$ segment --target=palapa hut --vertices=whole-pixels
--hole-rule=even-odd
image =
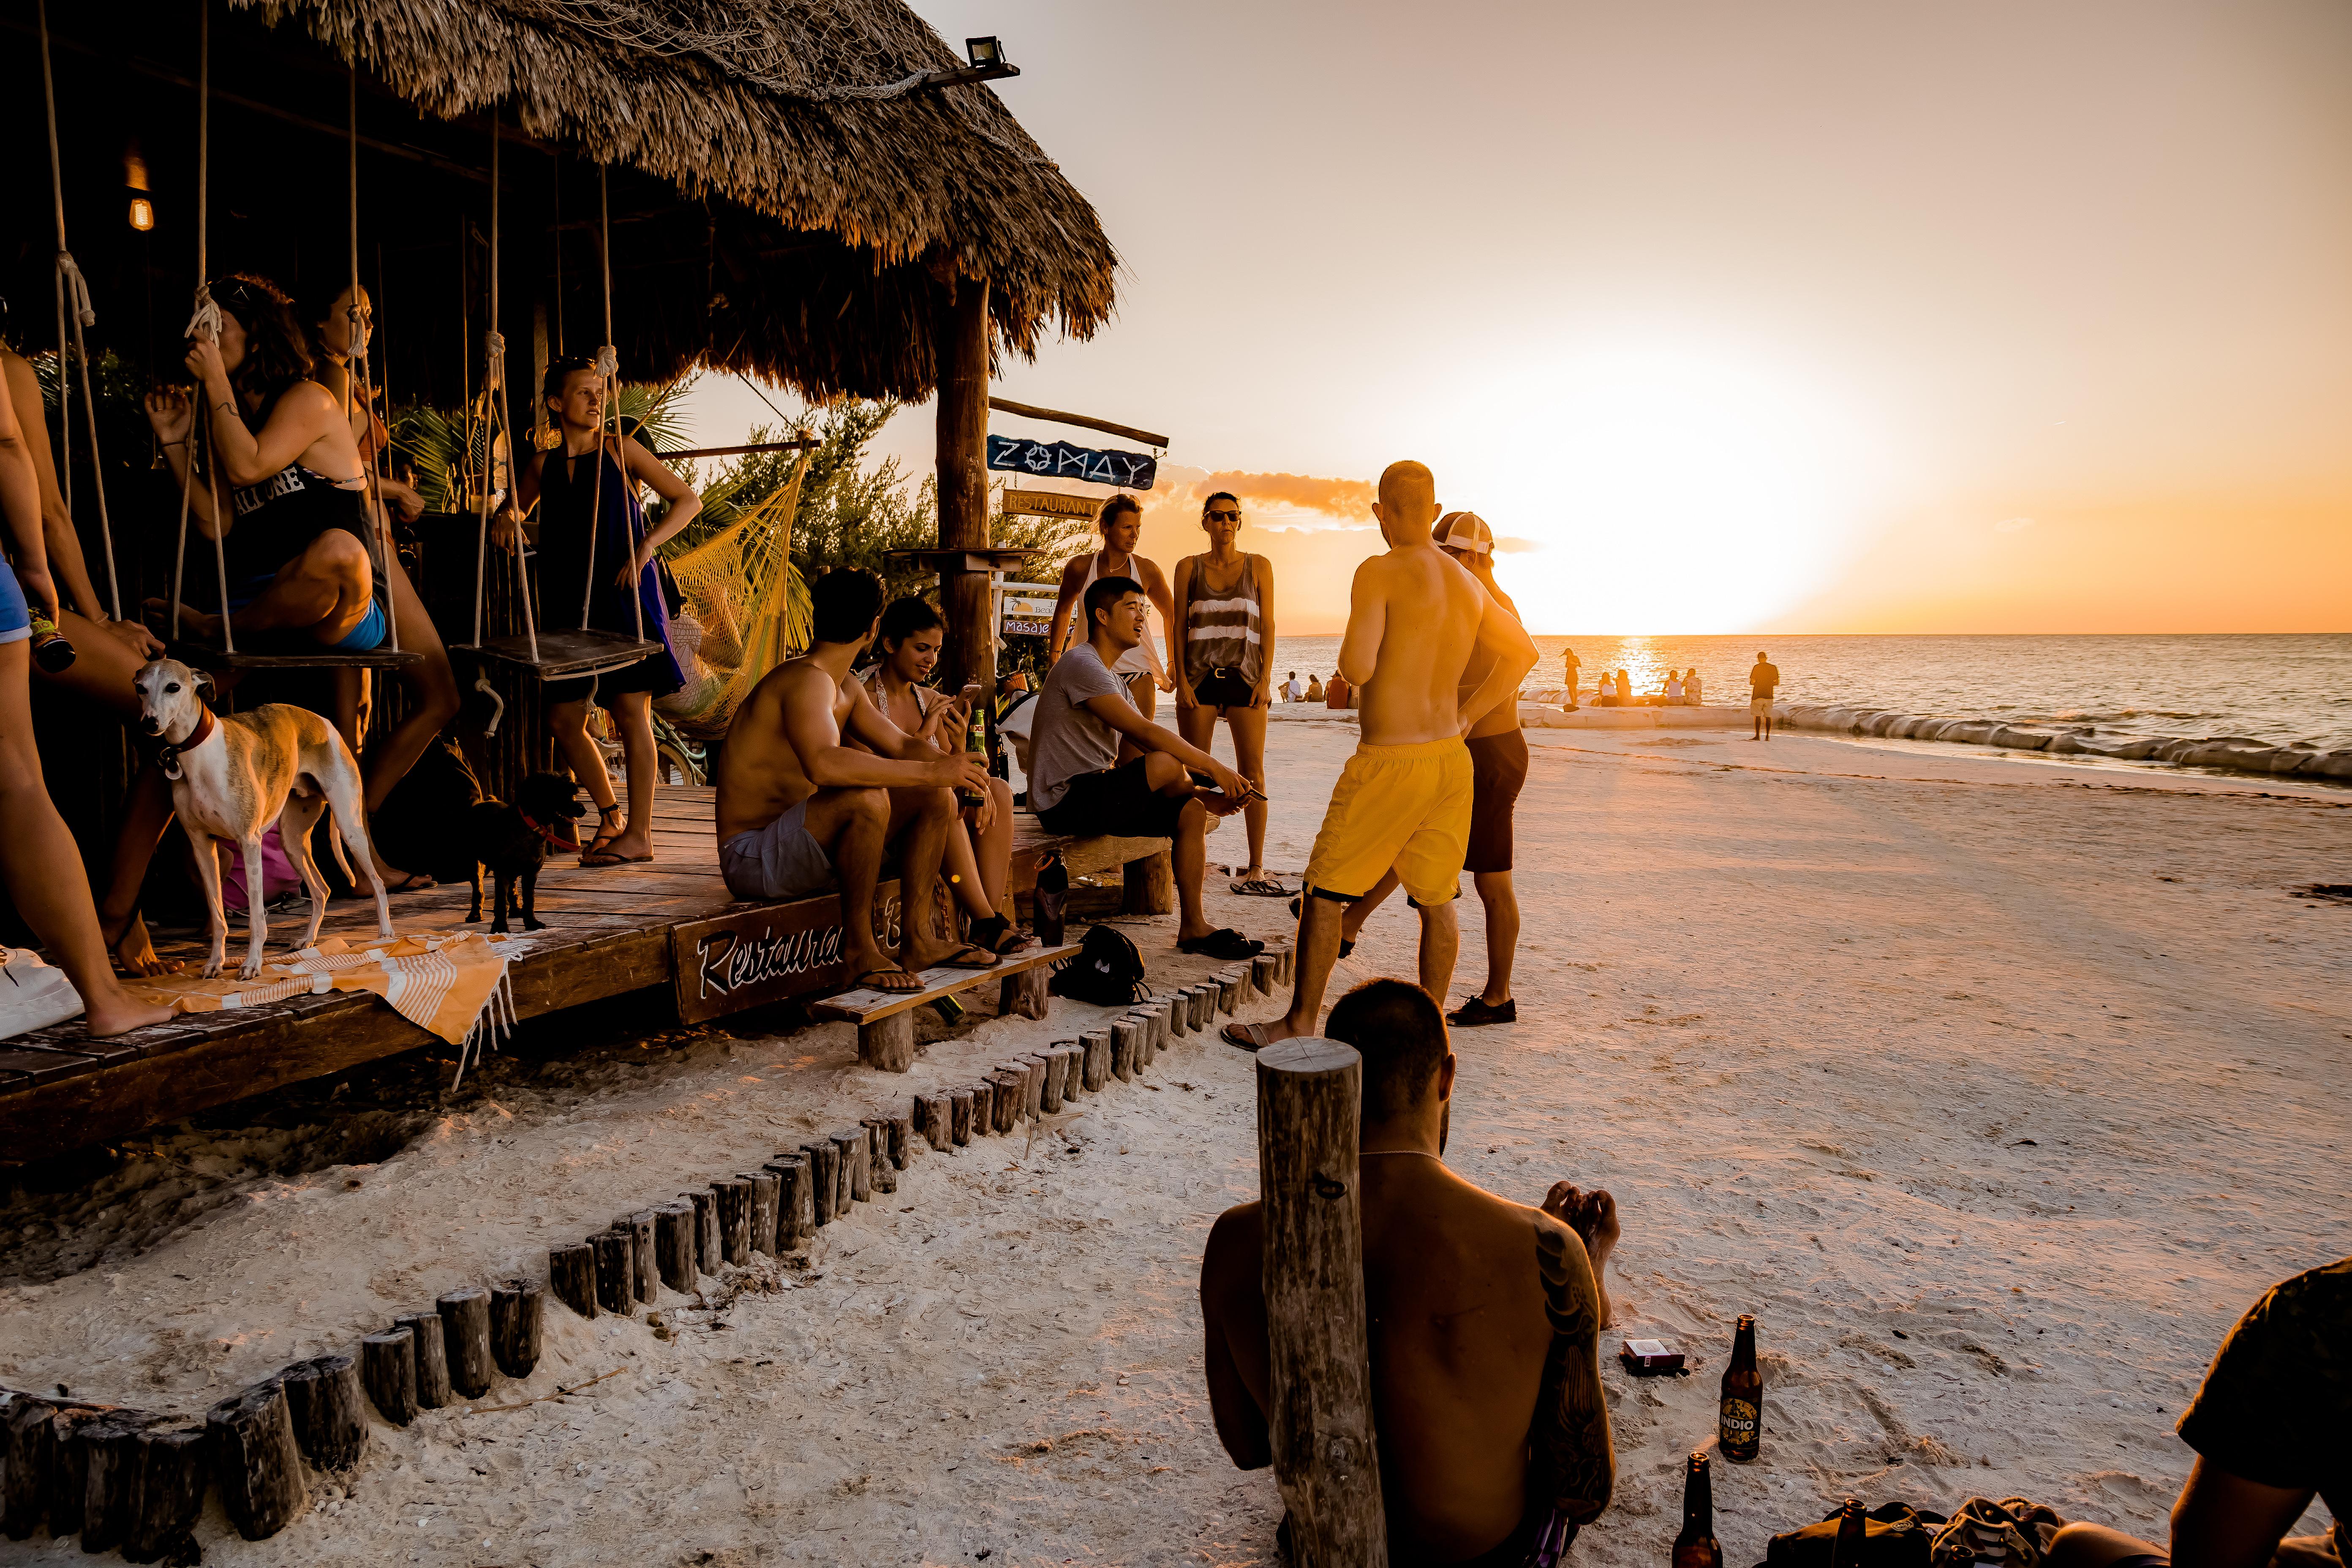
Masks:
[[[208,269],[261,271],[320,311],[352,276],[350,206],[356,184],[361,275],[376,296],[378,378],[396,401],[458,405],[480,376],[493,133],[499,139],[500,308],[515,416],[528,423],[540,368],[557,353],[591,353],[606,338],[599,236],[609,231],[612,331],[625,379],[665,380],[698,363],[774,379],[811,395],[941,397],[941,544],[985,546],[984,379],[993,353],[1029,354],[1050,329],[1087,338],[1112,310],[1115,255],[1094,210],[984,84],[936,82],[965,63],[898,0],[226,0],[210,9]],[[48,7],[68,244],[91,283],[91,353],[117,353],[133,379],[174,375],[196,271],[199,27],[207,0]],[[30,353],[52,342],[52,211],[36,174],[47,139],[35,4],[4,0],[0,26],[11,39],[0,100],[19,177],[0,211],[0,293],[16,305],[10,334]],[[961,666],[980,671],[984,578],[948,584]],[[129,594],[158,563],[136,551],[136,516],[119,542]],[[116,451],[110,466],[143,472],[148,453]]]

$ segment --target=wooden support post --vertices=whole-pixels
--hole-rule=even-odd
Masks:
[[[992,1123],[993,1131],[1000,1135],[1009,1135],[1019,1122],[1026,1092],[1026,1073],[1001,1069],[991,1077],[993,1087],[993,1110]]]
[[[468,1287],[439,1296],[436,1304],[442,1319],[450,1386],[460,1396],[471,1400],[487,1393],[493,1380],[489,1343],[488,1292],[481,1287]]]
[[[1050,966],[1040,963],[1006,977],[1001,982],[999,1016],[1017,1016],[1034,1020],[1043,1020],[1047,1017],[1050,1005],[1050,984],[1052,973]]]
[[[1371,1402],[1359,1177],[1361,1057],[1352,1048],[1315,1036],[1277,1043],[1256,1055],[1264,1244],[1263,1276],[1270,1361],[1268,1426],[1279,1488],[1289,1514],[1296,1562],[1317,1568],[1360,1564],[1386,1568],[1388,1553]]]
[[[852,1131],[839,1131],[830,1136],[839,1153],[839,1175],[835,1192],[835,1211],[837,1215],[847,1214],[853,1204],[871,1200],[870,1173],[866,1170],[866,1159],[870,1150],[870,1136],[862,1126]]]
[[[417,1415],[415,1339],[406,1330],[396,1330],[363,1336],[361,1342],[362,1381],[378,1411],[390,1425],[405,1427]]]
[[[247,1389],[212,1406],[205,1418],[222,1502],[231,1522],[245,1540],[257,1542],[274,1535],[302,1511],[309,1500],[284,1385],[273,1379]]]
[[[534,1369],[541,1352],[545,1288],[536,1282],[514,1278],[492,1287],[490,1305],[492,1356],[500,1371],[516,1379],[527,1377]],[[632,1235],[632,1255],[634,1262],[635,1238]]]
[[[1190,1026],[1195,1033],[1208,1028],[1213,1019],[1217,989],[1213,984],[1203,982],[1186,987],[1183,993],[1187,1000]]]
[[[1041,1114],[1058,1113],[1062,1108],[1062,1087],[1066,1075],[1065,1064],[1057,1054],[1041,1053],[1032,1058],[1041,1071],[1042,1086],[1038,1108]]]
[[[776,1176],[778,1182],[776,1249],[779,1254],[803,1249],[814,1230],[813,1172],[805,1155],[787,1153],[767,1163],[764,1168]]]
[[[726,1263],[740,1266],[749,1263],[751,1252],[751,1189],[748,1182],[739,1178],[722,1178],[710,1184],[715,1207],[715,1221],[719,1234],[721,1258]]]
[[[594,1251],[584,1242],[551,1248],[549,1255],[549,1278],[554,1292],[577,1316],[593,1321],[599,1313],[595,1279]]]
[[[192,1535],[212,1478],[212,1442],[205,1426],[194,1422],[167,1423],[143,1430],[139,1436],[138,1510],[134,1527],[121,1550],[128,1562],[144,1563],[165,1560],[187,1563],[198,1562],[199,1552]]]
[[[779,1181],[773,1173],[764,1171],[739,1175],[739,1179],[748,1183],[751,1192],[750,1218],[751,1246],[754,1251],[772,1255],[777,1249]]]
[[[1229,969],[1217,975],[1218,993],[1217,1005],[1220,1011],[1230,1016],[1246,1001],[1244,994],[1245,983],[1242,977],[1246,971]]]
[[[869,1160],[869,1182],[872,1192],[878,1194],[896,1194],[898,1167],[889,1158],[890,1124],[887,1118],[876,1116],[865,1119],[873,1152]]]
[[[1131,1019],[1121,1019],[1114,1022],[1111,1027],[1110,1065],[1113,1075],[1121,1081],[1131,1081],[1136,1073],[1136,1058],[1142,1025]]]
[[[949,1094],[929,1094],[917,1098],[915,1121],[918,1128],[934,1151],[946,1152],[957,1142],[953,1135],[954,1110],[952,1096]]]
[[[950,1142],[957,1147],[969,1144],[972,1134],[974,1102],[973,1092],[969,1086],[951,1090],[949,1095]]]
[[[877,1070],[902,1073],[910,1070],[915,1052],[914,1012],[909,1008],[858,1026],[858,1058],[860,1064]]]
[[[986,549],[990,545],[986,447],[990,326],[987,279],[951,277],[940,278],[933,343],[937,382],[936,441],[939,546],[944,550]],[[940,573],[940,603],[946,626],[941,687],[951,691],[972,681],[993,690],[995,675],[988,574],[950,568]],[[942,257],[940,264],[951,268],[953,261]]]
[[[655,1206],[658,1273],[663,1284],[675,1292],[690,1293],[695,1289],[698,1227],[692,1204],[676,1199]]]
[[[99,1420],[104,1413],[86,1405],[68,1404],[59,1407],[51,1422],[55,1438],[49,1492],[47,1501],[49,1531],[53,1537],[77,1534],[81,1531],[87,1489],[86,1479],[87,1454],[81,1440],[83,1428]]]
[[[1296,945],[1286,945],[1277,951],[1277,972],[1275,979],[1278,985],[1289,985],[1295,981]]]
[[[1098,1092],[1108,1077],[1110,1070],[1110,1035],[1108,1030],[1090,1030],[1081,1037],[1085,1055],[1083,1076],[1085,1088],[1089,1092]]]
[[[604,1310],[621,1316],[634,1315],[635,1302],[634,1238],[628,1231],[610,1230],[589,1237],[586,1241],[593,1255],[598,1304]]]
[[[998,1087],[992,1081],[983,1079],[971,1085],[973,1099],[972,1133],[976,1137],[996,1136],[998,1131],[995,1122],[995,1106]]]
[[[82,1426],[79,1435],[84,1467],[83,1512],[79,1542],[84,1553],[104,1552],[127,1542],[137,1524],[139,1510],[139,1437],[160,1418],[126,1410],[112,1410]]]
[[[836,1197],[839,1186],[840,1149],[828,1140],[815,1140],[802,1145],[812,1176],[813,1224],[820,1228],[836,1218]]]
[[[1024,1058],[998,1063],[997,1072],[1017,1074],[1021,1080],[1020,1118],[1029,1120],[1035,1119],[1042,1100],[1043,1075],[1042,1066]]]
[[[368,1432],[361,1384],[354,1357],[345,1352],[301,1361],[284,1369],[278,1375],[285,1384],[299,1447],[316,1467],[329,1470],[345,1470],[356,1464],[367,1447]]]
[[[23,1540],[39,1527],[46,1511],[55,1461],[54,1405],[25,1394],[12,1391],[0,1395],[0,1532],[13,1540]]]
[[[1077,1041],[1058,1042],[1053,1048],[1061,1062],[1063,1072],[1063,1096],[1066,1105],[1085,1092],[1084,1070],[1085,1050]]]
[[[417,1404],[421,1409],[439,1408],[452,1403],[453,1394],[446,1357],[446,1341],[443,1321],[437,1311],[396,1317],[395,1327],[408,1331],[414,1342]]]
[[[1273,993],[1276,959],[1271,953],[1262,952],[1250,959],[1249,976],[1251,987],[1260,997],[1270,997]]]
[[[715,1195],[709,1187],[680,1193],[680,1199],[691,1204],[695,1212],[697,1225],[696,1265],[700,1274],[716,1276],[722,1263]]]
[[[908,1168],[914,1152],[911,1117],[906,1113],[890,1113],[882,1118],[887,1159],[895,1170],[902,1171]]]
[[[659,1277],[656,1234],[656,1215],[652,1209],[643,1209],[614,1219],[612,1229],[628,1231],[632,1237],[632,1252],[634,1267],[634,1294],[638,1301],[651,1303],[656,1298],[656,1289]]]
[[[1177,910],[1177,896],[1171,851],[1164,847],[1154,854],[1122,865],[1122,892],[1120,911],[1122,915],[1164,915]]]

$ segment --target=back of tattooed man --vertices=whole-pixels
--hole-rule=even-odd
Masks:
[[[1600,1278],[1619,1230],[1610,1195],[1559,1184],[1540,1209],[1505,1201],[1453,1174],[1441,1159],[1454,1067],[1437,1005],[1416,986],[1391,979],[1360,985],[1332,1010],[1325,1033],[1357,1047],[1366,1058],[1360,1184],[1375,1415],[1393,1563],[1547,1564],[1609,1500],[1614,1468],[1596,1357],[1610,1308]],[[1271,1462],[1263,1414],[1269,1403],[1258,1205],[1231,1209],[1213,1227],[1202,1265],[1208,1378],[1220,1438],[1245,1469]]]

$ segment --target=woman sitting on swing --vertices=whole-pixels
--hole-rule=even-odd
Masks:
[[[587,628],[633,639],[640,636],[659,646],[648,658],[602,675],[547,682],[543,691],[551,731],[578,781],[586,785],[602,816],[598,830],[580,858],[583,866],[604,867],[653,859],[650,832],[659,763],[652,725],[652,700],[680,689],[684,675],[671,649],[667,605],[653,567],[658,546],[688,525],[701,509],[698,495],[634,438],[605,427],[604,379],[587,360],[568,357],[550,365],[541,392],[562,439],[553,450],[534,454],[516,476],[515,493],[500,518],[497,536],[503,549],[517,549],[521,516],[538,505],[541,629],[571,626],[573,595],[587,593]],[[604,706],[620,730],[630,791],[625,821],[600,752],[584,726],[591,700]],[[642,483],[668,503],[662,523],[648,530],[636,496]]]
[[[194,338],[184,363],[198,381],[217,472],[232,488],[233,510],[221,516],[208,483],[188,488],[190,510],[205,537],[223,540],[228,574],[226,618],[237,635],[264,640],[281,653],[312,647],[360,652],[380,646],[388,627],[371,550],[366,479],[358,447],[339,401],[312,377],[313,361],[288,297],[266,279],[239,273],[212,287],[221,314],[219,341]],[[178,484],[187,487],[194,413],[185,389],[165,386],[148,395],[147,414]],[[184,608],[179,634],[219,641],[222,617]],[[151,599],[147,606],[167,637],[165,602]],[[206,580],[200,564],[188,579]]]

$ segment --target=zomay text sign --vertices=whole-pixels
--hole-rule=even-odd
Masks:
[[[987,466],[989,469],[1077,479],[1139,490],[1152,489],[1156,482],[1156,458],[1147,454],[1110,449],[1080,448],[1065,442],[992,435],[987,436]]]
[[[840,988],[848,979],[842,959],[843,935],[838,898],[829,893],[817,898],[780,904],[755,905],[672,929],[674,982],[680,1021],[696,1024],[769,1003]],[[888,949],[897,946],[899,911],[897,882],[879,885],[875,901],[877,936]]]

